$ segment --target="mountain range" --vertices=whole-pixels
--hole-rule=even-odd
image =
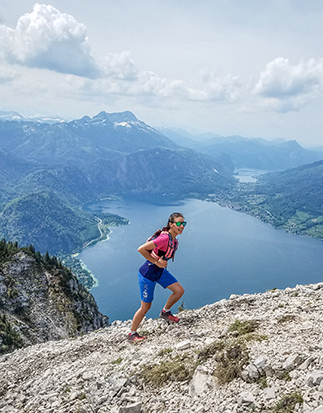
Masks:
[[[117,217],[94,216],[92,212],[81,210],[85,203],[101,198],[131,196],[147,202],[194,197],[205,199],[211,194],[217,199],[230,199],[240,203],[243,198],[254,197],[255,191],[266,192],[266,206],[272,211],[270,216],[275,216],[275,204],[280,217],[284,216],[285,223],[291,216],[283,211],[299,211],[300,194],[310,194],[306,199],[311,200],[312,209],[320,202],[316,185],[321,175],[318,165],[313,163],[312,171],[319,170],[316,174],[306,175],[303,165],[323,159],[323,152],[305,150],[296,141],[249,139],[238,136],[224,137],[212,134],[205,134],[198,137],[179,129],[156,130],[139,119],[130,111],[118,113],[101,112],[92,118],[88,116],[72,121],[47,123],[19,118],[17,114],[12,114],[16,120],[0,120],[0,236],[14,242],[32,244],[44,254],[47,250],[56,254],[68,254],[83,247],[94,238],[100,239],[98,221],[121,224],[128,222]],[[278,192],[277,182],[284,182],[289,171],[277,173],[271,182],[270,174],[261,181],[266,184],[241,189],[234,175],[235,168],[249,168],[273,171],[301,167],[289,173],[297,180],[290,179],[282,191]],[[300,182],[304,182],[303,188],[299,188]],[[319,211],[315,210],[315,214],[319,217]],[[254,201],[260,208],[259,202]]]
[[[20,121],[0,121],[0,159],[1,163],[0,178],[0,206],[2,210],[0,217],[0,236],[12,241],[25,242],[29,239],[42,254],[48,250],[54,253],[69,253],[77,247],[81,248],[95,232],[93,227],[97,225],[97,219],[88,212],[86,218],[80,208],[84,203],[105,197],[131,195],[135,197],[141,197],[147,201],[170,196],[176,199],[189,196],[205,197],[208,192],[221,193],[235,186],[235,180],[233,176],[234,166],[229,156],[222,154],[211,156],[180,146],[137,118],[130,112],[115,113],[109,114],[102,112],[92,118],[86,116],[79,120],[50,124],[20,120]],[[62,226],[57,217],[69,216]],[[84,235],[79,239],[75,233]],[[83,227],[76,222],[84,223]]]
[[[225,153],[230,156],[235,168],[246,168],[264,170],[268,171],[283,170],[296,167],[307,163],[311,163],[323,159],[323,153],[320,148],[309,150],[304,148],[294,140],[287,141],[283,139],[266,140],[261,138],[247,138],[236,135],[224,137],[219,135],[214,134],[192,135],[181,129],[163,128],[159,129],[168,137],[178,144],[200,152],[215,156],[221,153]]]

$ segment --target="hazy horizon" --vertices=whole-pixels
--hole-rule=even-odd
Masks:
[[[130,110],[140,119],[153,127],[172,126],[195,129],[200,133],[212,132],[223,136],[238,135],[253,138],[296,140],[302,144],[323,145],[323,120],[321,115],[323,100],[323,55],[320,40],[323,34],[323,2],[319,0],[308,2],[297,0],[270,0],[265,3],[254,0],[206,0],[200,3],[189,0],[152,0],[148,2],[141,0],[99,0],[92,2],[81,0],[50,0],[45,4],[27,0],[0,0],[0,89],[1,97],[0,110],[13,110],[31,116],[58,116],[66,118],[80,118],[85,115],[93,116],[103,110],[109,113]]]

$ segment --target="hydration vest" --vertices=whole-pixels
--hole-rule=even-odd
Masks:
[[[150,251],[151,256],[155,259],[158,260],[158,258],[163,257],[164,260],[167,260],[172,259],[174,262],[174,256],[176,251],[178,247],[178,241],[175,237],[174,241],[169,233],[165,231],[166,232],[161,232],[160,234],[153,236],[150,237],[146,242],[152,241],[162,234],[163,234],[167,233],[169,238],[168,245],[166,251],[160,250],[159,249],[156,254],[155,249],[154,249]]]

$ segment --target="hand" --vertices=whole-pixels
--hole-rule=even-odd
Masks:
[[[162,259],[164,258],[159,258],[156,263],[156,265],[160,268],[166,268],[167,266],[167,260]]]

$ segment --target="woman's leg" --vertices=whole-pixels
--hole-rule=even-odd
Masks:
[[[180,300],[180,299],[183,295],[185,291],[184,289],[179,282],[177,282],[172,284],[167,287],[172,293],[169,297],[164,308],[166,309],[164,310],[170,310],[173,305]]]
[[[144,317],[151,307],[151,301],[150,303],[146,303],[142,301],[141,302],[141,307],[138,309],[133,318],[131,329],[132,332],[136,331],[139,325],[143,319]]]

